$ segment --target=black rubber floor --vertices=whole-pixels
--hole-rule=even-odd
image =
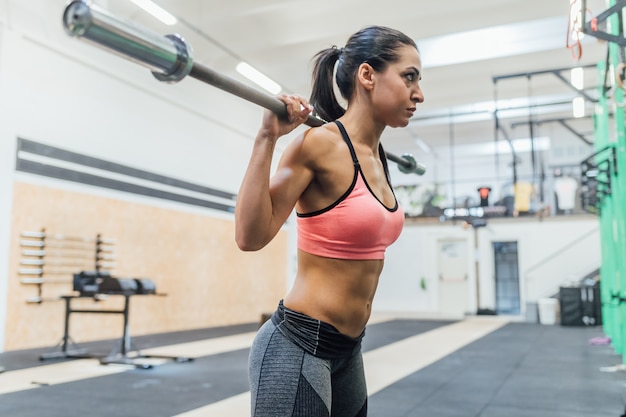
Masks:
[[[615,354],[611,346],[595,346],[588,343],[592,338],[603,336],[601,328],[568,327],[521,323],[511,323],[371,396],[369,402],[369,417],[621,417],[626,403],[626,373],[602,371],[621,363],[621,357]],[[199,358],[187,363],[168,362],[150,369],[129,369],[119,373],[49,386],[44,386],[0,395],[0,417],[170,417],[247,391],[247,348]],[[365,352],[451,323],[443,321],[415,320],[396,320],[368,326],[363,347]],[[144,348],[225,336],[256,330],[257,324],[246,325],[133,338],[134,344]],[[11,371],[53,363],[59,363],[68,359],[40,362],[39,355],[51,349],[0,353],[0,366],[7,368],[0,378],[11,378]],[[117,340],[82,345],[91,352],[105,355],[116,346]]]

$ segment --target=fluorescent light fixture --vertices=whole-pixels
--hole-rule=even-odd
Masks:
[[[574,98],[572,103],[573,107],[573,116],[576,118],[584,117],[585,115],[585,102],[583,97],[578,97]]]
[[[244,62],[240,62],[236,67],[237,72],[250,80],[266,90],[272,94],[278,94],[281,90],[281,86],[248,64]]]
[[[571,70],[570,79],[571,84],[577,89],[581,91],[584,87],[584,71],[582,67],[576,67]]]
[[[566,31],[567,20],[560,16],[551,17],[472,30],[428,38],[421,38],[417,40],[424,68],[430,68],[454,64],[499,58],[533,52],[545,51],[562,47],[563,35]]]
[[[148,13],[162,22],[167,25],[173,25],[177,23],[177,18],[150,0],[129,0],[141,8]]]

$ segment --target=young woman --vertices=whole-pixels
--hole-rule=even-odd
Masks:
[[[257,135],[248,168],[241,186],[235,211],[237,245],[244,251],[258,250],[270,242],[295,208],[298,228],[298,267],[294,284],[271,318],[259,331],[251,350],[249,374],[253,417],[319,416],[346,417],[366,416],[367,396],[360,346],[383,265],[385,249],[400,235],[404,217],[392,191],[385,155],[379,141],[385,127],[404,127],[424,98],[419,84],[422,70],[420,57],[414,40],[391,28],[371,26],[352,35],[344,48],[328,48],[316,54],[310,105],[302,97],[281,95],[289,116],[288,120],[281,120],[268,110]],[[312,110],[329,123],[306,131],[288,145],[270,181],[271,159],[278,139],[303,123]],[[333,74],[336,65],[336,85],[347,104],[347,110],[339,105],[333,90]]]

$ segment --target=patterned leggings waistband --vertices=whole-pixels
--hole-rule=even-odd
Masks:
[[[283,335],[310,354],[320,358],[329,359],[343,358],[352,356],[360,351],[361,345],[361,341],[364,335],[364,331],[358,338],[352,338],[339,332],[335,327],[328,323],[313,318],[301,313],[285,308],[282,299],[271,319],[273,323]]]

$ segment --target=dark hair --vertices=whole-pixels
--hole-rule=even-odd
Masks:
[[[333,85],[333,74],[337,63],[335,78],[339,91],[344,99],[349,101],[354,92],[355,76],[359,66],[366,61],[377,72],[384,71],[389,64],[395,62],[400,58],[396,50],[403,45],[417,47],[414,41],[402,32],[382,26],[370,26],[362,29],[351,36],[344,48],[331,47],[323,50],[314,55],[313,82],[310,103],[313,107],[316,115],[326,121],[332,121],[337,119],[345,113],[345,109],[339,104],[335,95]]]

